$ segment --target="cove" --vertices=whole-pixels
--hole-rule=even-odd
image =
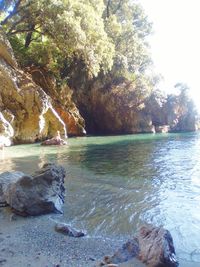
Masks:
[[[144,223],[152,223],[158,226],[162,225],[170,231],[173,237],[176,250],[181,266],[200,266],[200,252],[199,248],[200,240],[200,141],[200,133],[180,133],[178,134],[158,134],[132,135],[101,137],[84,137],[68,139],[68,145],[64,147],[42,147],[38,144],[13,146],[5,148],[0,155],[0,172],[15,170],[31,173],[47,162],[53,162],[63,165],[67,172],[66,185],[67,193],[64,208],[64,220],[77,228],[86,229],[89,236],[96,237],[107,237],[119,239],[127,239],[134,233],[136,229]]]

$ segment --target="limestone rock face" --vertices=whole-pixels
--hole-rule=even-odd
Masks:
[[[114,134],[149,133],[159,132],[161,133],[183,131],[197,131],[197,118],[194,106],[191,101],[186,99],[184,100],[182,96],[170,95],[172,96],[158,95],[151,93],[146,95],[141,92],[141,88],[138,89],[134,83],[131,84],[130,81],[124,80],[116,84],[112,83],[102,87],[103,86],[100,82],[92,83],[88,86],[87,90],[83,88],[76,89],[75,94],[76,101],[81,113],[86,121],[86,129],[88,133],[95,134]]]
[[[37,68],[33,66],[26,69],[31,75],[35,83],[39,85],[47,94],[51,96],[53,105],[54,106],[56,111],[67,126],[67,131],[69,136],[82,136],[86,134],[86,132],[84,128],[85,126],[85,122],[83,118],[81,116],[78,109],[77,108],[72,99],[72,95],[73,93],[71,89],[66,85],[57,85],[54,76],[50,74],[48,70],[44,68]]]
[[[152,119],[152,123],[155,127],[156,132],[164,133],[169,132],[177,132],[196,131],[198,127],[197,128],[198,122],[198,118],[193,101],[182,92],[180,92],[179,95],[172,95],[164,96],[164,94],[152,94],[149,98],[146,103],[146,112],[150,115]]]
[[[149,85],[141,81],[137,82],[137,79],[133,82],[123,77],[113,78],[112,73],[105,76],[101,74],[95,79],[90,79],[79,66],[79,71],[76,71],[76,66],[70,73],[69,85],[73,90],[73,94],[75,102],[78,107],[81,114],[85,118],[87,134],[117,134],[140,133],[149,133],[156,132],[156,128],[159,132],[168,131],[181,131],[196,130],[198,122],[194,108],[194,106],[182,93],[179,96],[173,95],[166,96],[162,91],[156,90],[149,92]],[[157,128],[161,126],[163,129]]]
[[[134,85],[129,85],[127,81],[125,81],[117,85],[113,85],[109,88],[105,90],[101,88],[99,90],[98,85],[93,85],[91,89],[86,96],[85,90],[79,91],[76,94],[77,103],[81,113],[85,119],[87,132],[94,134],[96,133],[105,134],[149,133],[156,132],[153,123],[150,114],[146,114],[144,98],[142,101],[139,100],[135,91]]]
[[[167,124],[171,125],[170,126],[170,130],[174,132],[180,132],[187,131],[189,132],[198,130],[197,121],[198,123],[197,114],[194,109],[196,108],[190,103],[189,102],[187,106],[182,105],[175,96],[174,99],[172,103],[168,102],[166,104],[164,107],[164,111],[166,115],[167,120]]]
[[[16,172],[12,173],[7,172],[0,175],[0,192],[1,196],[0,201],[1,204],[8,204],[16,213],[24,216],[31,215],[35,216],[36,215],[44,214],[52,212],[57,212],[62,213],[62,205],[64,202],[65,191],[64,184],[65,171],[63,167],[52,164],[45,164],[42,169],[37,172],[31,176],[20,172]]]
[[[74,135],[78,135],[84,132],[84,119],[75,119],[75,112],[71,112],[75,109],[74,103],[69,101],[68,111],[65,105],[59,109],[59,104],[55,105],[56,101],[52,99],[51,95],[49,91],[45,92],[42,88],[33,81],[31,74],[25,72],[19,69],[10,45],[3,31],[0,28],[0,136],[3,136],[15,143],[28,143],[45,139],[48,137],[53,137],[58,129],[63,137],[67,137],[67,128],[72,129],[71,131]],[[77,118],[78,116],[78,110],[77,112]]]

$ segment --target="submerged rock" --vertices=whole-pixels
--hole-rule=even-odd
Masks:
[[[47,146],[52,145],[65,145],[68,143],[62,139],[51,138],[51,139],[46,140],[41,143],[41,145]]]
[[[13,173],[7,172],[0,175],[0,191],[1,197],[0,201],[3,203],[7,203],[13,210],[16,213],[23,216],[32,215],[37,215],[49,213],[54,212],[58,213],[62,213],[62,205],[64,202],[64,198],[65,190],[64,185],[65,171],[63,167],[52,164],[45,164],[42,169],[37,172],[31,176],[20,172],[15,172]]]
[[[116,264],[128,261],[135,257],[147,266],[150,267],[178,267],[178,262],[176,258],[175,251],[173,243],[173,240],[169,231],[162,228],[163,227],[143,226],[140,230],[137,236],[133,238],[123,245],[119,250],[115,252],[112,257],[106,256],[101,264],[102,267],[104,265],[109,266],[109,264]]]
[[[85,233],[81,232],[83,231],[79,231],[75,229],[74,229],[68,225],[67,225],[63,223],[57,223],[55,226],[55,230],[58,232],[62,233],[68,236],[75,237],[81,237],[85,236]]]

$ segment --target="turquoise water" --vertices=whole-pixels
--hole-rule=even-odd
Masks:
[[[64,166],[67,172],[66,185],[67,191],[64,209],[64,215],[61,219],[78,228],[86,229],[90,236],[103,236],[121,238],[129,238],[139,226],[146,222],[164,226],[172,233],[177,253],[182,266],[200,266],[200,133],[184,134],[155,134],[118,136],[106,137],[92,137],[72,138],[68,140],[68,145],[64,147],[43,147],[38,144],[16,146],[5,148],[4,152],[0,152],[0,171],[15,170],[32,173],[46,162],[55,162]]]

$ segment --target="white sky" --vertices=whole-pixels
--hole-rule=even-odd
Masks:
[[[154,33],[150,40],[152,55],[156,69],[160,73],[165,77],[165,89],[170,91],[177,82],[183,82],[188,84],[191,89],[191,93],[200,111],[200,0],[139,0],[145,9],[146,13],[151,21],[153,22],[153,27]]]

